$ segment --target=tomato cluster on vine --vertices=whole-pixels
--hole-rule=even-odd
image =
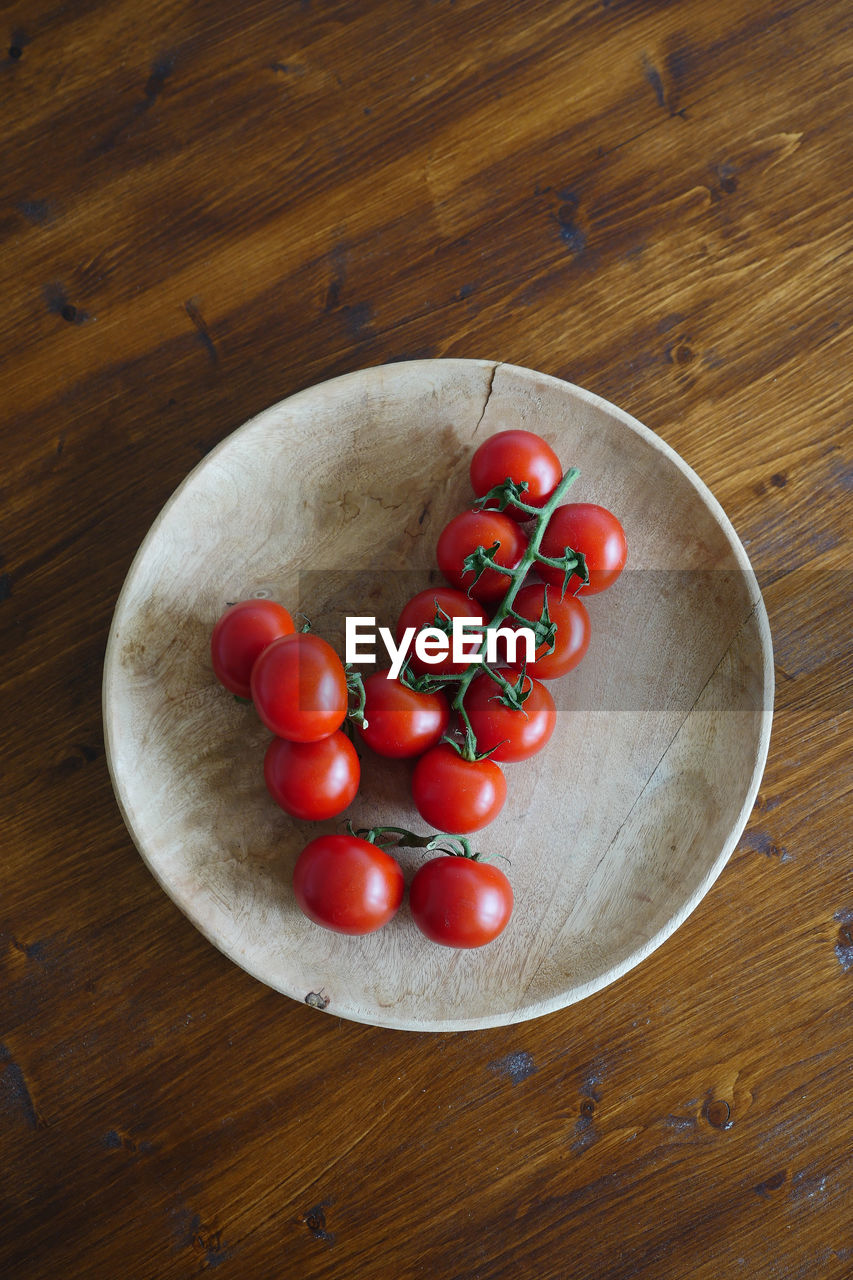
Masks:
[[[530,431],[500,431],[480,445],[470,463],[474,504],[450,520],[437,539],[437,563],[449,585],[423,590],[405,604],[395,627],[398,645],[414,634],[425,642],[408,655],[397,678],[379,670],[362,679],[323,638],[297,626],[284,606],[269,600],[249,599],[229,607],[212,630],[211,655],[215,675],[237,698],[250,699],[273,737],[265,753],[264,778],[273,801],[299,819],[325,820],[342,814],[356,797],[362,768],[353,737],[381,756],[413,759],[412,797],[417,813],[437,831],[426,837],[388,826],[317,837],[304,848],[295,865],[293,884],[297,905],[316,923],[345,934],[365,934],[384,926],[398,910],[404,895],[403,872],[387,846],[415,846],[439,853],[418,869],[408,892],[414,922],[432,940],[454,947],[482,946],[503,931],[513,909],[512,889],[503,871],[472,853],[467,837],[495,820],[509,792],[502,765],[526,759],[542,749],[555,732],[558,711],[546,683],[575,669],[590,643],[590,617],[581,598],[609,588],[627,563],[627,542],[619,519],[599,504],[560,502],[579,473],[565,473],[551,446]],[[465,663],[447,645],[455,619],[466,619],[476,647]],[[520,660],[514,632],[532,633],[532,655]]]

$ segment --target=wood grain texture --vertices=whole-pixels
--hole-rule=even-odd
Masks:
[[[853,1270],[849,1030],[853,951],[850,863],[849,427],[850,15],[842,0],[747,4],[464,0],[210,4],[34,1],[3,6],[0,95],[4,137],[0,333],[3,848],[0,915],[0,1147],[9,1175],[0,1191],[0,1274],[22,1277],[339,1276],[551,1277],[847,1280]],[[113,798],[104,758],[99,693],[110,616],[131,560],[156,513],[193,465],[240,423],[295,391],[349,370],[420,356],[484,357],[540,369],[604,395],[660,433],[704,479],[730,516],[760,577],[774,638],[778,697],[768,766],[750,824],[721,878],[684,926],[637,970],[583,1003],[520,1026],[426,1037],[345,1023],[272,993],[214,950],[166,898],[132,847]]]

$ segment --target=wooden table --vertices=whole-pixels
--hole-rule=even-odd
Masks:
[[[3,1159],[0,1276],[143,1280],[218,1271],[223,1277],[506,1277],[842,1280],[853,1275],[853,1084],[849,1051],[853,981],[849,624],[850,436],[850,9],[842,0],[644,4],[637,0],[427,0],[184,2],[170,0],[4,5],[0,421],[2,425],[3,854],[0,905],[0,1137]],[[263,407],[339,372],[417,356],[487,356],[557,374],[615,401],[653,428],[701,474],[734,521],[760,577],[773,629],[778,690],[771,755],[754,815],[724,874],[687,923],[643,965],[585,1002],[523,1025],[461,1034],[411,1034],[345,1022],[265,989],[206,942],[158,887],[131,845],[112,795],[101,734],[100,674],[112,608],[134,552],[171,490],[214,444]]]

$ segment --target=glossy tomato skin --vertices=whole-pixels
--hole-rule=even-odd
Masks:
[[[262,651],[271,643],[282,636],[292,634],[295,629],[292,617],[284,607],[273,601],[265,599],[248,599],[230,606],[215,624],[211,637],[211,660],[216,677],[230,692],[244,699],[250,699],[250,679],[252,667]]]
[[[510,919],[514,902],[512,888],[505,874],[494,865],[459,856],[445,856],[430,860],[417,870],[410,887],[409,898],[413,918],[418,928],[434,942],[454,948],[474,948],[487,944],[501,933]]]
[[[578,503],[557,507],[551,516],[540,545],[541,553],[554,559],[562,556],[567,546],[583,553],[586,558],[590,581],[585,586],[577,575],[571,576],[565,594],[589,595],[599,593],[613,584],[625,566],[627,555],[627,543],[623,527],[615,515],[602,506],[590,503]],[[562,570],[539,564],[537,570],[542,578],[562,591],[564,575]]]
[[[551,621],[557,625],[553,652],[547,653],[548,645],[538,647],[535,661],[526,665],[526,672],[538,680],[547,680],[561,677],[577,666],[588,649],[591,631],[589,615],[582,601],[573,595],[561,596],[559,588],[543,583],[534,583],[525,586],[519,591],[513,604],[514,611],[532,622],[538,621],[542,615],[544,601],[547,592],[548,610]],[[523,626],[507,619],[501,626]],[[521,664],[517,661],[512,665],[519,670]],[[524,651],[519,647],[519,655]]]
[[[498,765],[490,759],[467,761],[449,744],[441,743],[420,757],[415,767],[412,782],[413,800],[422,818],[436,830],[464,834],[480,829],[496,818],[506,800],[506,781]]]
[[[266,648],[255,662],[251,678],[251,695],[260,718],[277,737],[297,742],[312,742],[327,736],[339,728],[347,714],[348,700],[346,672],[333,648],[320,637],[309,633],[298,633],[280,638]]]
[[[398,910],[403,898],[404,882],[401,867],[390,854],[359,837],[342,834],[318,836],[301,851],[294,868],[293,885],[296,900],[303,913],[316,923],[335,932],[351,935],[363,935],[373,932],[388,922]]]
[[[535,433],[517,429],[497,433],[482,443],[473,456],[470,466],[470,477],[473,490],[479,498],[509,478],[517,484],[527,480],[528,488],[522,499],[535,507],[542,507],[563,477],[561,462],[549,444]],[[522,511],[507,507],[504,513],[521,522],[532,518]]]
[[[434,625],[437,607],[449,617],[471,618],[482,624],[487,623],[487,616],[482,607],[463,592],[455,588],[440,586],[422,591],[408,601],[401,612],[396,629],[396,639],[399,644],[406,629],[414,627],[416,632]],[[415,654],[413,641],[409,661],[411,670],[416,674],[430,673],[438,675],[461,674],[467,664],[454,663],[450,654],[439,662],[426,664]],[[469,644],[468,649],[473,651],[475,645]]]
[[[527,546],[527,540],[517,523],[501,512],[469,510],[461,513],[450,521],[439,537],[436,554],[440,569],[452,586],[468,593],[478,601],[496,601],[503,598],[510,584],[510,578],[494,569],[486,569],[475,583],[473,571],[463,573],[462,566],[466,557],[480,545],[487,549],[497,542],[501,543],[495,555],[496,562],[508,568],[515,568],[522,558]]]
[[[556,709],[553,698],[546,686],[530,676],[525,676],[524,690],[529,692],[521,710],[514,709],[499,701],[500,688],[488,675],[484,674],[473,679],[463,701],[476,738],[478,751],[491,752],[490,759],[502,762],[515,762],[526,759],[541,750],[552,736],[556,723]],[[517,679],[515,672],[502,672],[512,682]]]
[[[360,762],[354,747],[343,731],[336,732],[315,742],[294,742],[274,737],[267,749],[264,762],[264,775],[268,791],[277,804],[288,813],[300,819],[318,821],[336,816],[345,810],[357,794],[360,778]]]
[[[433,693],[419,693],[402,684],[398,679],[389,679],[387,671],[371,673],[364,681],[366,699],[364,713],[367,727],[357,726],[360,738],[379,755],[394,758],[404,758],[419,755],[437,743],[446,731],[449,723],[450,711],[446,696],[440,690]]]

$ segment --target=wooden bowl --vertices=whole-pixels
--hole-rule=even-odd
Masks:
[[[527,1019],[563,1007],[605,986],[643,960],[679,926],[708,891],[734,848],[754,802],[767,751],[772,712],[773,674],[767,615],[747,556],[720,505],[675,452],[627,413],[572,385],[519,367],[474,360],[427,360],[366,369],[309,389],[267,410],[232,434],[198,465],[161,511],[132,564],[116,607],[105,663],[104,716],[108,760],[119,806],[137,847],[160,884],[199,929],[238,964],[274,988],[347,1019],[415,1030],[471,1029]],[[388,927],[361,939],[336,935],[311,924],[298,910],[291,889],[292,864],[307,840],[342,823],[309,824],[288,818],[265,792],[261,764],[269,736],[250,706],[241,706],[215,682],[209,659],[209,632],[228,601],[267,594],[310,617],[315,630],[338,643],[346,613],[370,614],[391,627],[409,595],[440,580],[433,554],[442,525],[471,502],[467,463],[486,436],[517,425],[541,433],[580,474],[569,500],[599,502],[618,513],[628,534],[629,566],[611,589],[588,600],[593,632],[588,654],[574,673],[549,685],[559,708],[558,730],[541,756],[505,767],[510,795],[501,817],[478,835],[477,847],[506,856],[517,905],[505,934],[483,949],[460,952],[433,945],[418,932],[405,905]],[[365,751],[362,789],[349,814],[356,826],[393,825],[425,830],[409,799],[410,764],[384,761]],[[401,851],[407,881],[425,856]]]

